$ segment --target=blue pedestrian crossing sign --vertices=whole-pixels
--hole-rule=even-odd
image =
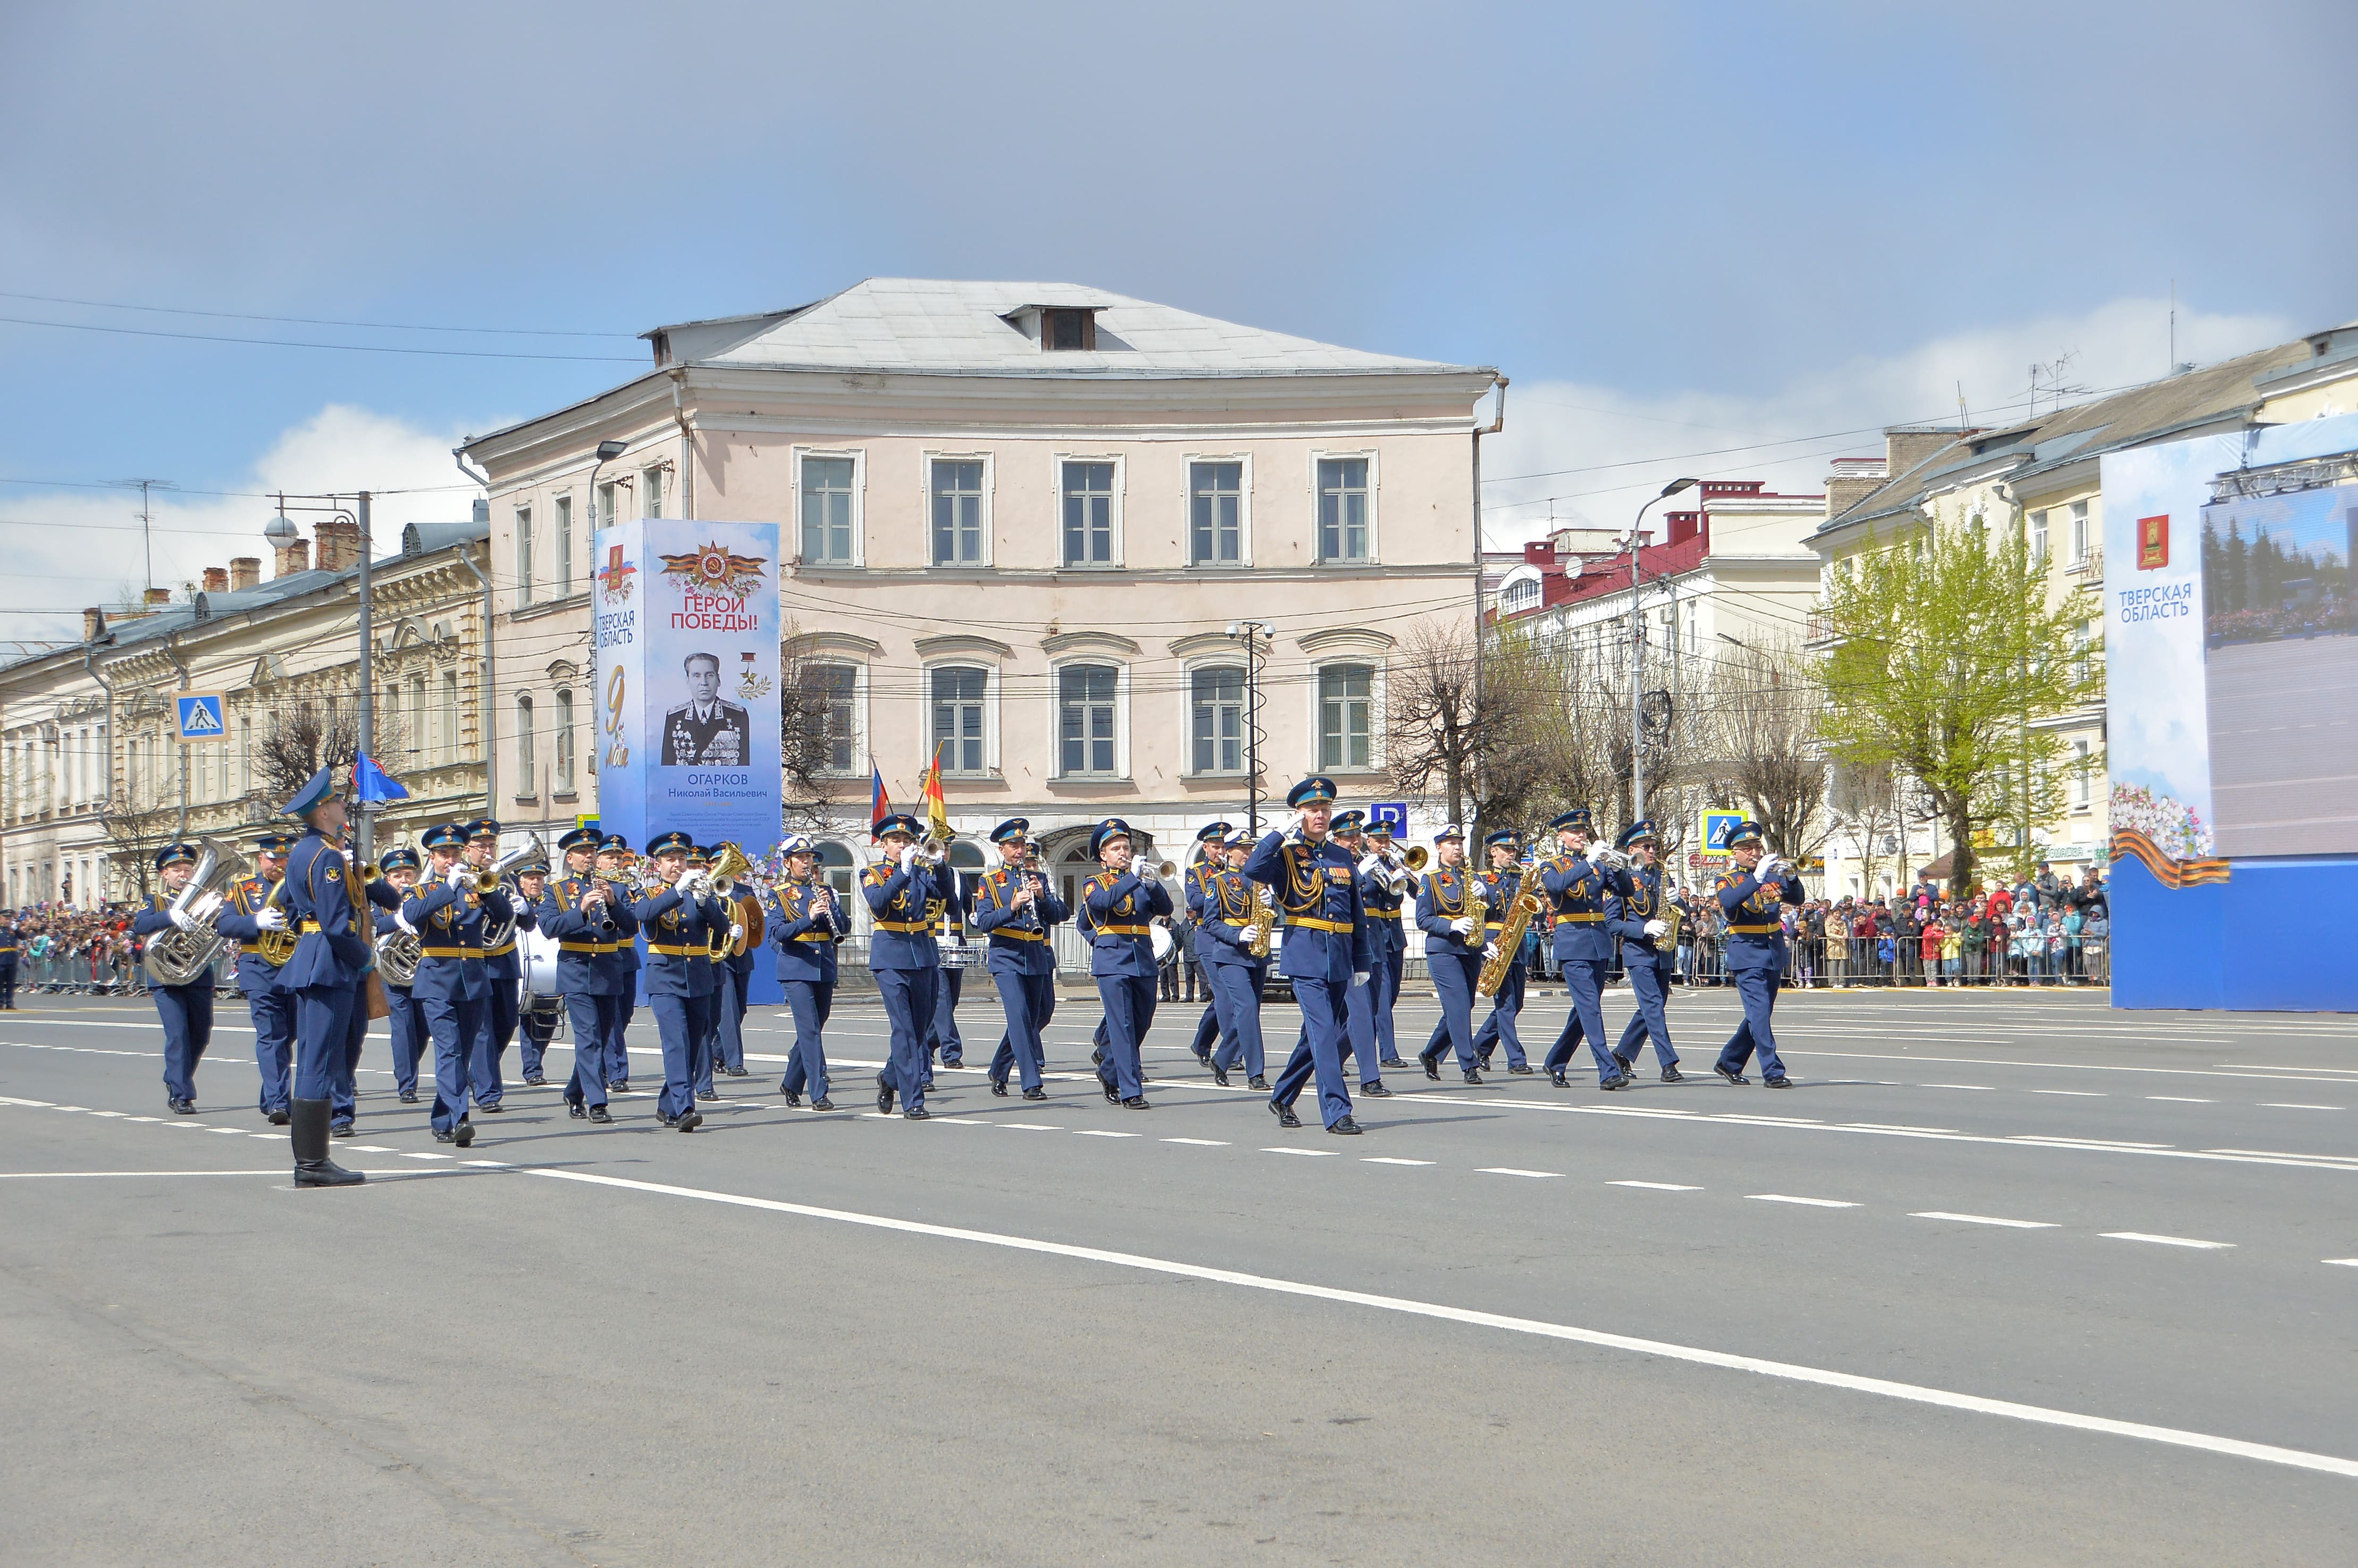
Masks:
[[[181,742],[216,741],[226,740],[224,695],[220,693],[175,693],[178,739]]]
[[[1729,849],[1728,838],[1744,818],[1743,812],[1705,809],[1702,815],[1700,838],[1706,852],[1717,854],[1727,853]]]
[[[1394,838],[1405,838],[1408,831],[1408,812],[1406,802],[1382,802],[1371,805],[1368,811],[1367,821],[1369,827],[1379,823],[1390,823]]]

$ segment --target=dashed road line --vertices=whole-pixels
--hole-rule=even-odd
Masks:
[[[1926,1083],[1916,1087],[1943,1089],[1949,1089],[1982,1092],[1995,1092],[1995,1086],[1969,1085],[1948,1083]]]
[[[2048,1088],[2035,1088],[2029,1091],[2035,1094],[2077,1098],[2108,1098],[2104,1093],[2098,1091],[2081,1091]]]
[[[2121,1232],[2099,1233],[2103,1238],[2118,1239],[2199,1249],[2230,1249],[2236,1244],[2211,1240],[2173,1237],[2153,1234],[2125,1231]]]
[[[1075,1135],[1079,1136],[1117,1139],[1125,1139],[1141,1136],[1138,1133],[1108,1130],[1095,1130],[1086,1129],[1077,1130]]]
[[[2176,1103],[2208,1104],[2218,1103],[2214,1100],[2191,1097],[2147,1096],[2144,1098],[2150,1101]]]
[[[1828,1208],[1847,1208],[1862,1206],[1854,1202],[1776,1194],[1753,1194],[1746,1196],[1752,1201],[1762,1201]]]
[[[1176,1137],[1168,1137],[1159,1140],[1163,1142],[1202,1147],[1226,1147],[1230,1146],[1227,1141],[1195,1138]]]
[[[1922,1211],[1909,1214],[1911,1217],[2022,1229],[2058,1228],[2056,1222],[2042,1222],[1942,1211]]]
[[[1365,1162],[1401,1166],[1425,1167],[1433,1165],[1435,1162],[1398,1157],[1372,1156],[1363,1158],[1361,1162]]]
[[[1476,1173],[1498,1174],[1533,1179],[1551,1179],[1560,1177],[1562,1173],[1541,1171],[1507,1167],[1476,1168]]]
[[[1338,1154],[1340,1151],[1305,1149],[1278,1146],[1263,1147],[1260,1152],[1305,1157],[1326,1157]]]
[[[1689,1192],[1704,1190],[1701,1186],[1641,1180],[1628,1179],[1609,1181],[1606,1184],[1649,1190],[1677,1192]]]
[[[2261,1102],[2260,1108],[2291,1108],[2309,1110],[2339,1111],[2346,1108],[2340,1106],[2288,1102]]]

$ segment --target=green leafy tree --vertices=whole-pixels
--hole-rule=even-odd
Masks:
[[[2027,873],[2033,856],[2028,827],[2061,814],[2072,765],[2050,723],[2099,699],[2104,689],[2101,657],[2079,658],[2074,633],[2097,612],[2093,594],[2081,588],[2049,604],[2045,562],[2033,559],[2019,531],[1997,535],[1977,517],[1928,527],[1888,544],[1870,538],[1864,552],[1836,564],[1829,575],[1823,618],[1833,644],[1823,667],[1827,706],[1823,732],[1834,758],[1852,768],[1887,766],[1917,781],[1929,797],[1952,847],[1951,887],[1961,895],[1973,883],[1976,829],[2010,825],[2019,828],[2012,870]]]

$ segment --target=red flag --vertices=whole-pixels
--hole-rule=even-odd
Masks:
[[[876,827],[892,810],[880,770],[872,768],[871,809],[871,838],[875,836]]]
[[[922,791],[922,798],[933,836],[945,841],[949,836],[946,800],[942,784],[938,746],[925,773]]]

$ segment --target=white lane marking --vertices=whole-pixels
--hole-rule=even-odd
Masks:
[[[2320,1261],[2329,1265],[2358,1268],[2358,1258],[2336,1260],[2323,1260]]]
[[[2048,1088],[2036,1088],[2029,1091],[2035,1094],[2080,1098],[2108,1098],[2103,1091],[2080,1091]]]
[[[1068,1244],[577,1171],[520,1166],[518,1174],[725,1205],[1163,1274],[1639,1354],[1920,1404],[2196,1450],[2358,1479],[2358,1460],[2190,1431],[2097,1416],[1582,1327]]]
[[[124,1118],[127,1113],[101,1109],[89,1113],[98,1117],[111,1119],[116,1119]]]
[[[237,1171],[109,1171],[85,1172],[0,1172],[0,1179],[48,1179],[117,1177],[263,1176],[286,1177],[288,1173],[284,1167],[265,1170]]]
[[[1725,1113],[1710,1116],[1709,1120],[1755,1125],[1781,1126],[1816,1126],[1823,1124],[1816,1119],[1778,1117],[1747,1113]]]
[[[1852,1202],[1775,1194],[1746,1195],[1752,1201],[1765,1201],[1831,1208],[1843,1208],[1861,1206]]]
[[[347,1149],[352,1152],[397,1152],[389,1146],[360,1145],[346,1145]]]
[[[2230,1249],[2236,1244],[2193,1238],[2188,1238],[2137,1232],[2099,1233],[2104,1238],[2120,1239],[2201,1249]]]
[[[247,1136],[257,1139],[273,1140],[284,1135],[274,1132],[251,1132]]]
[[[1133,1138],[1142,1136],[1137,1133],[1102,1130],[1079,1130],[1075,1135],[1081,1136],[1120,1139]]]
[[[2252,1079],[2263,1078],[2261,1072],[2223,1071],[2116,1065],[1952,1057],[1904,1054],[1832,1051],[1797,1045],[1792,1054],[1927,1064],[1989,1065],[2009,1068],[2028,1068]],[[2297,1076],[2286,1081],[2349,1082],[2330,1077]],[[1788,1033],[1836,1035],[1838,1032],[1831,1030],[1789,1030]],[[2347,1069],[2289,1069],[2302,1075]],[[1931,1038],[1949,1037],[1944,1033],[1933,1032]]]
[[[162,1119],[146,1116],[125,1118],[126,1121],[141,1123],[158,1123]]]
[[[2158,1096],[2146,1096],[2147,1099],[2152,1101],[2178,1103],[2209,1104],[2217,1103],[2214,1099],[2188,1097]]]
[[[1381,1163],[1390,1165],[1418,1167],[1432,1166],[1435,1162],[1395,1157],[1374,1156],[1376,1157],[1363,1157],[1361,1162]]]
[[[2297,1153],[2284,1152],[2223,1149],[2205,1152],[2217,1154],[2252,1156],[2274,1159],[2288,1159],[2307,1161],[2337,1162],[2343,1164],[2358,1163],[2358,1155]]]
[[[241,1129],[211,1127],[205,1130],[211,1131],[230,1135],[244,1135]],[[255,1136],[270,1136],[267,1134],[255,1134]]]
[[[2260,1108],[2290,1108],[2336,1111],[2345,1109],[2343,1107],[2328,1105],[2280,1102],[2261,1102]]]
[[[1159,1140],[1163,1142],[1193,1146],[1212,1147],[1223,1147],[1229,1146],[1227,1141],[1194,1138],[1175,1137],[1169,1137]]]
[[[1060,1126],[1045,1124],[996,1122],[991,1124],[1006,1130],[1064,1130]]]
[[[1700,1186],[1639,1180],[1614,1180],[1606,1184],[1618,1186],[1651,1190],[1676,1192],[1687,1192],[1703,1190]]]
[[[2025,1229],[2059,1227],[2054,1222],[2041,1222],[1941,1211],[1914,1212],[1909,1217],[1962,1223]]]
[[[1917,1087],[1983,1092],[1995,1092],[1995,1086],[1970,1085],[1949,1083],[1926,1083]]]
[[[1340,1151],[1325,1150],[1315,1150],[1274,1146],[1261,1148],[1260,1152],[1307,1157],[1326,1157],[1338,1154]]]
[[[1562,1173],[1551,1172],[1505,1167],[1476,1168],[1476,1173],[1489,1173],[1537,1179],[1548,1179],[1560,1177]]]
[[[406,1152],[401,1156],[416,1160],[443,1160],[452,1158],[437,1152]]]
[[[1903,1124],[1842,1123],[1847,1130],[1887,1132],[1943,1134],[1954,1134],[1958,1130]]]
[[[2101,1150],[2137,1152],[2166,1150],[2172,1146],[2165,1143],[2088,1138],[2057,1134],[2018,1134],[2010,1136],[2008,1141],[2033,1143],[2051,1146]]]

